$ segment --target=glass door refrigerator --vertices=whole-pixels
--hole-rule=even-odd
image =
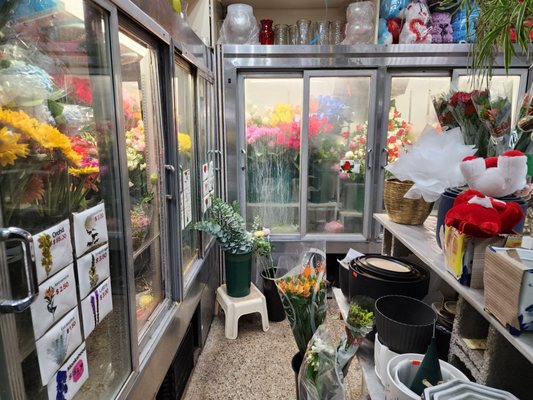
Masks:
[[[127,262],[131,245],[125,227],[130,226],[128,204],[138,205],[124,198],[121,186],[119,147],[123,139],[117,123],[110,39],[112,11],[87,0],[24,2],[10,15],[8,8],[18,2],[2,2],[0,15],[11,17],[1,19],[0,104],[0,399],[65,399],[114,398],[132,371],[131,341],[138,340],[131,332]],[[159,233],[154,226],[146,229],[145,247],[150,247]],[[159,191],[150,181],[147,186],[156,203]],[[152,215],[152,224],[158,225],[157,215]],[[151,144],[146,143],[146,153],[152,152]],[[154,172],[148,159],[146,171]],[[148,193],[140,193],[134,200],[141,199]],[[157,281],[160,276],[147,274]]]

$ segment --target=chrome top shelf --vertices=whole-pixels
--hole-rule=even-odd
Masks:
[[[459,67],[464,68],[471,63],[471,44],[402,44],[386,45],[361,44],[357,45],[327,45],[323,46],[311,45],[218,45],[224,58],[237,68],[248,68],[252,67],[267,68],[292,68],[298,66],[305,68],[314,67],[318,68],[379,67],[421,67],[428,68]],[[511,68],[528,68],[531,61],[517,48],[518,56],[513,58],[511,64]],[[503,67],[503,58],[498,56],[494,64],[494,68]]]

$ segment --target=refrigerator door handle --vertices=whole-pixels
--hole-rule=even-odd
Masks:
[[[21,241],[23,253],[23,259],[25,271],[28,290],[27,296],[25,298],[14,300],[0,299],[0,313],[17,313],[26,310],[37,296],[39,292],[38,287],[36,271],[36,265],[34,259],[32,247],[33,239],[30,233],[22,229],[14,227],[10,227],[8,228],[0,228],[0,242],[15,241]]]

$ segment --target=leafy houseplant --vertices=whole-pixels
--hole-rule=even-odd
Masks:
[[[237,202],[227,203],[223,199],[216,197],[212,197],[212,206],[210,210],[210,216],[207,220],[196,223],[194,228],[212,235],[225,253],[234,254],[243,254],[252,252],[253,248],[252,236],[246,229],[245,222],[239,211],[239,205]]]
[[[239,211],[239,206],[237,202],[227,203],[223,199],[216,197],[212,197],[212,206],[210,210],[210,215],[208,219],[194,224],[194,228],[207,233],[213,236],[224,252],[227,290],[228,295],[232,297],[246,297],[250,292],[252,254],[255,249],[253,235],[246,230],[246,224]]]

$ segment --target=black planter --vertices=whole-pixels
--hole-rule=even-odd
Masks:
[[[300,368],[303,361],[303,357],[301,353],[299,352],[292,357],[291,364],[295,376],[296,394],[296,399],[298,400],[300,399],[299,392],[299,384],[298,377]]]
[[[348,278],[349,282],[349,298],[353,299],[359,296],[367,296],[373,299],[377,299],[386,295],[402,295],[420,299],[424,298],[428,291],[430,274],[427,268],[404,260],[400,260],[393,257],[376,254],[367,254],[351,261],[349,274]],[[405,272],[397,272],[374,268],[373,260],[381,260],[391,263],[397,263]]]
[[[266,270],[261,273],[263,280],[263,293],[266,299],[267,305],[268,317],[270,321],[275,322],[279,322],[284,320],[286,316],[282,302],[273,277],[277,277],[283,271],[277,271],[277,269],[270,269],[270,274],[266,274]]]
[[[431,307],[420,301],[406,296],[390,295],[379,298],[375,304],[375,314],[377,331],[379,335],[379,340],[391,350],[400,354],[407,353],[415,353],[424,354],[427,350],[429,344],[433,335],[433,327],[438,317]]]

